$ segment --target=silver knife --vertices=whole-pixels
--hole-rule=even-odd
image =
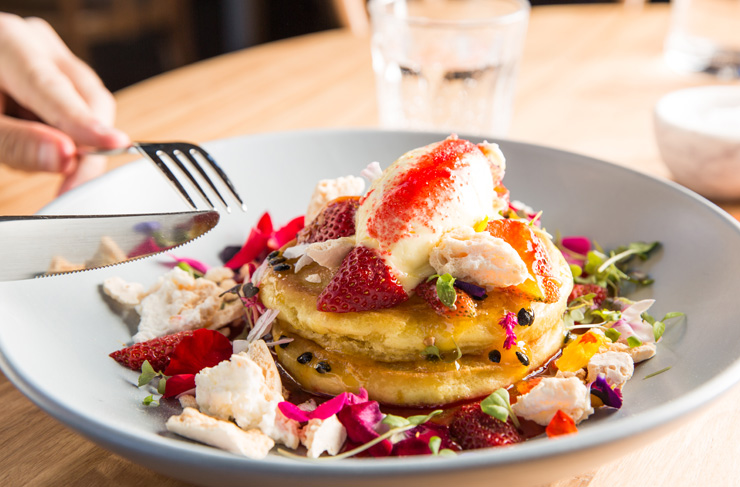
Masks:
[[[214,228],[220,219],[217,211],[190,211],[188,212],[127,215],[90,215],[68,216],[45,215],[23,216],[0,216],[0,281],[27,279],[104,267],[142,258],[172,249],[199,237]]]

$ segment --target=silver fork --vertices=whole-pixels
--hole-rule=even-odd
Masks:
[[[82,151],[80,155],[117,155],[127,153],[139,153],[151,161],[166,177],[173,186],[193,209],[198,208],[178,178],[169,167],[162,156],[165,156],[177,166],[182,173],[186,175],[190,182],[198,191],[211,209],[216,209],[206,192],[186,165],[184,159],[191,166],[195,168],[201,177],[218,197],[225,207],[227,212],[231,212],[231,208],[195,156],[200,156],[218,176],[227,187],[243,211],[247,211],[246,206],[233,184],[211,155],[202,148],[194,144],[183,142],[149,143],[134,142],[129,147],[107,150],[95,149]]]

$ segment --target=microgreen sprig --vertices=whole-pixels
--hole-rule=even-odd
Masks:
[[[646,312],[641,315],[642,319],[649,323],[653,328],[654,338],[656,342],[660,339],[665,331],[666,326],[665,322],[669,320],[685,316],[685,314],[681,312],[670,312],[665,315],[661,320],[657,320]]]
[[[501,388],[495,391],[480,403],[481,410],[485,413],[503,422],[506,422],[510,416],[512,421],[516,427],[520,427],[518,419],[514,413],[509,400],[509,394],[505,389]]]
[[[432,456],[456,456],[456,453],[452,450],[447,448],[440,450],[441,445],[442,441],[439,436],[432,436],[429,441],[429,446]]]
[[[641,286],[650,285],[654,281],[643,272],[628,270],[627,265],[635,258],[645,261],[660,247],[660,242],[633,242],[626,246],[622,246],[608,253],[599,247],[589,251],[585,257],[585,261],[582,268],[576,265],[571,265],[575,281],[579,283],[593,283],[611,289],[614,295],[618,295],[620,287],[624,280]]]
[[[166,382],[168,377],[161,372],[155,371],[149,362],[146,359],[143,363],[141,368],[142,372],[138,379],[138,387],[142,387],[148,384],[157,377],[160,377],[157,386],[157,392],[162,396],[165,392]],[[152,394],[143,400],[143,405],[151,405],[158,406],[159,402],[154,400]]]
[[[277,451],[282,455],[288,457],[302,460],[323,461],[330,461],[339,460],[351,457],[358,454],[395,435],[407,431],[427,422],[433,417],[442,413],[442,410],[436,410],[426,415],[421,415],[411,416],[407,418],[393,415],[386,415],[382,423],[392,427],[389,430],[370,441],[352,449],[334,456],[320,457],[315,459],[311,459],[288,451],[281,448]]]
[[[436,279],[436,290],[439,300],[447,307],[451,309],[456,309],[455,305],[457,294],[454,285],[456,279],[448,273],[441,275],[435,274],[429,277],[426,281],[431,281],[432,279]]]

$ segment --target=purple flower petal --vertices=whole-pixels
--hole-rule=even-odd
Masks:
[[[622,407],[622,394],[620,389],[612,389],[607,382],[606,378],[603,374],[599,374],[594,382],[590,385],[590,393],[599,398],[605,406],[606,406],[618,409]]]
[[[280,411],[288,418],[301,422],[305,422],[314,419],[319,419],[324,420],[340,412],[344,407],[368,402],[368,394],[366,390],[361,387],[359,395],[347,392],[340,394],[318,406],[315,410],[309,412],[302,410],[292,403],[285,401],[278,404]]]
[[[454,283],[454,286],[461,290],[465,292],[475,299],[483,299],[487,297],[486,289],[477,285],[456,279]]]

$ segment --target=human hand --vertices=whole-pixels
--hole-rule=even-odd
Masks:
[[[130,143],[128,135],[112,127],[115,116],[115,100],[92,69],[73,55],[49,24],[38,18],[24,19],[14,15],[0,12],[0,162],[21,170],[57,172],[65,176],[60,193],[99,175],[105,170],[107,160],[98,156],[78,157],[77,146],[86,146],[109,149],[125,146]]]

